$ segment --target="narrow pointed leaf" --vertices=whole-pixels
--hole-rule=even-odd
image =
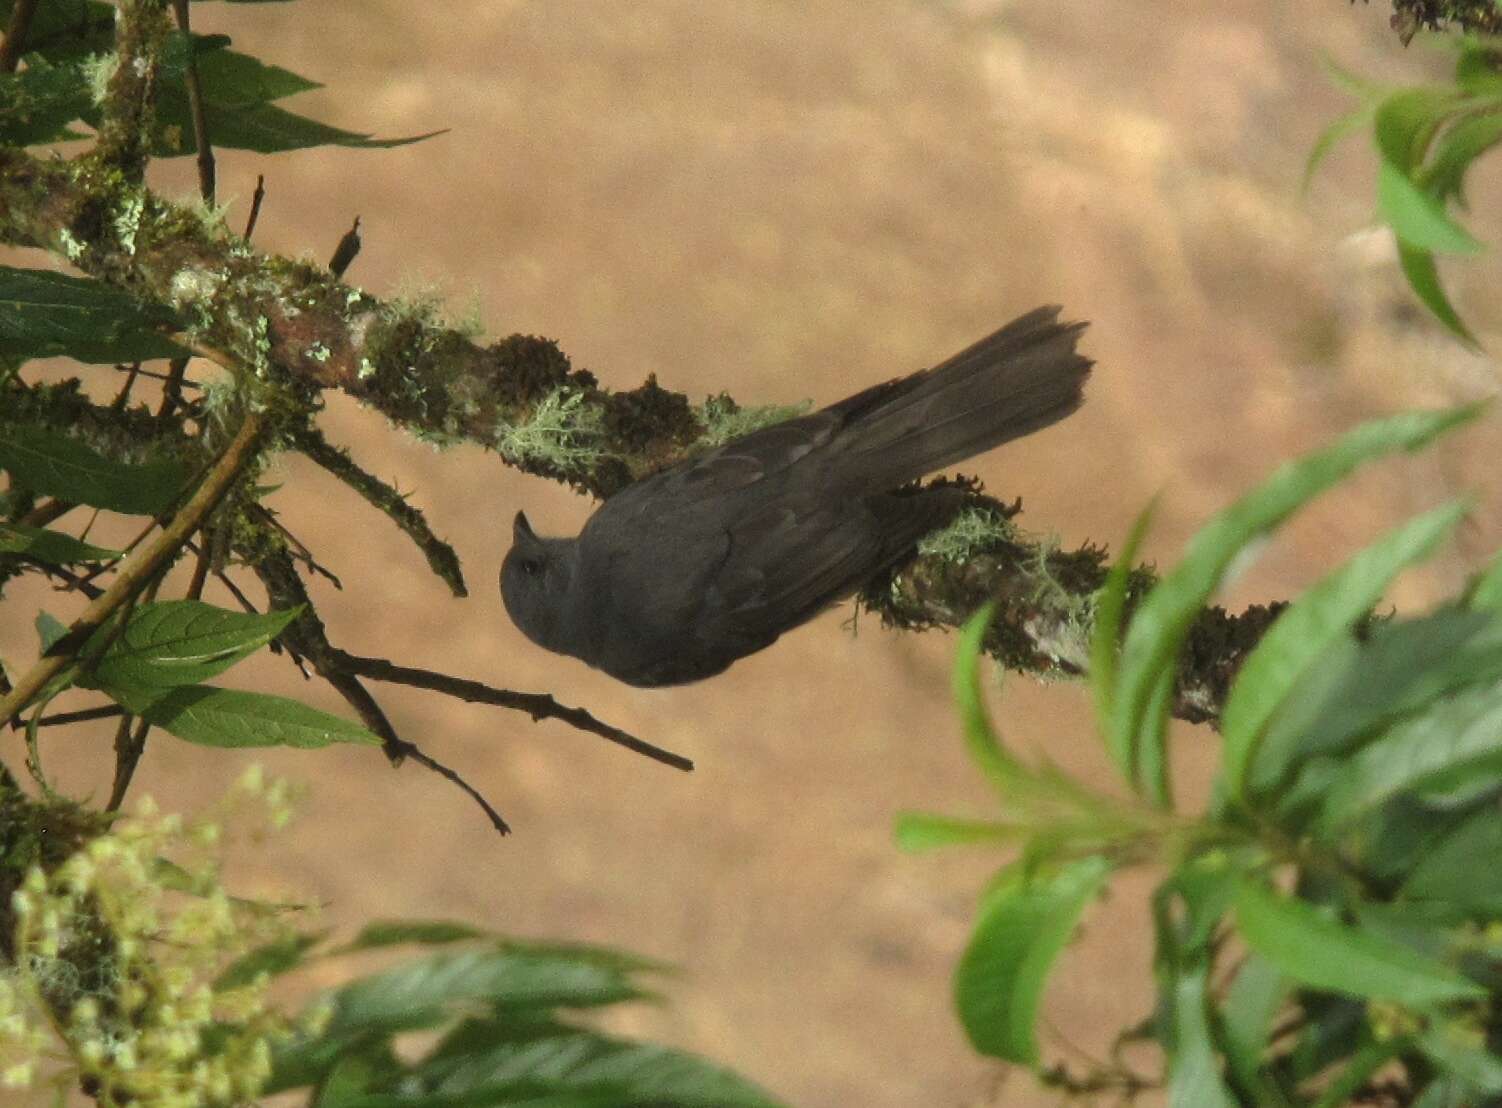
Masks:
[[[993,845],[1018,842],[1032,833],[1033,829],[986,820],[969,820],[924,813],[901,813],[897,818],[895,833],[898,846],[905,851],[914,852],[956,845]]]
[[[1039,1063],[1035,1026],[1043,990],[1054,963],[1072,936],[1083,911],[1099,892],[1110,874],[1110,863],[1100,856],[1074,861],[1054,871],[1026,874],[1017,866],[986,898],[969,945],[955,973],[955,994],[961,1020],[975,1049],[984,1054],[1031,1066]]]
[[[61,434],[29,426],[0,424],[0,467],[30,490],[65,500],[129,514],[160,514],[170,506],[187,482],[187,469],[175,460],[166,459],[134,465],[118,462],[99,454],[81,442]]]
[[[1217,1055],[1209,1023],[1206,969],[1202,966],[1179,977],[1173,989],[1173,1045],[1169,1061],[1169,1108],[1237,1108],[1237,1104],[1221,1077]]]
[[[1292,979],[1311,988],[1420,1007],[1485,996],[1485,989],[1441,962],[1328,917],[1301,900],[1280,896],[1255,879],[1245,879],[1239,883],[1236,899],[1236,917],[1240,932],[1247,945]]]
[[[1464,205],[1464,179],[1470,167],[1477,159],[1502,141],[1502,109],[1460,119],[1439,138],[1432,157],[1421,169],[1417,182],[1424,192],[1442,202],[1452,199]]]
[[[1421,190],[1390,163],[1383,162],[1379,169],[1378,200],[1380,211],[1399,239],[1409,246],[1422,250],[1462,255],[1479,253],[1483,246],[1461,226],[1449,217],[1442,202]]]
[[[93,545],[61,532],[15,523],[0,522],[0,554],[17,554],[48,563],[62,565],[84,562],[112,561],[122,556],[121,552]]]
[[[952,690],[960,713],[967,746],[973,760],[992,783],[1003,790],[1015,778],[1017,771],[1015,760],[1003,748],[989,718],[979,680],[979,661],[985,636],[995,611],[995,604],[986,604],[966,622],[961,632],[952,679]]]
[[[1247,772],[1265,727],[1304,673],[1323,658],[1336,640],[1346,635],[1358,619],[1368,614],[1400,571],[1432,553],[1466,513],[1466,504],[1457,500],[1406,522],[1309,589],[1278,617],[1243,663],[1222,710],[1221,728],[1225,746],[1225,775],[1233,796],[1243,796],[1247,786]],[[1283,765],[1267,766],[1268,774],[1280,775]]]
[[[1436,261],[1432,251],[1410,245],[1399,238],[1397,245],[1401,269],[1412,291],[1431,312],[1452,334],[1471,347],[1479,347],[1478,342],[1461,319],[1440,283]]]
[[[1137,518],[1122,545],[1098,595],[1091,647],[1091,686],[1102,735],[1108,733],[1113,712],[1117,670],[1120,650],[1120,634],[1132,569],[1139,550],[1149,528],[1157,503],[1156,496]],[[1130,767],[1122,763],[1120,768],[1125,775]]]
[[[1482,408],[1474,405],[1447,410],[1405,413],[1359,426],[1332,446],[1282,466],[1260,486],[1214,518],[1190,542],[1183,559],[1142,602],[1129,626],[1122,652],[1111,728],[1108,734],[1110,748],[1118,763],[1132,767],[1140,788],[1140,737],[1161,730],[1164,720],[1148,715],[1166,671],[1171,671],[1189,628],[1238,555],[1254,540],[1266,534],[1304,504],[1367,461],[1400,450],[1414,451],[1444,432],[1475,417]]]
[[[1436,132],[1464,98],[1452,90],[1443,88],[1418,87],[1403,89],[1394,93],[1381,102],[1375,111],[1374,136],[1383,160],[1404,175],[1411,174],[1423,160]]]
[[[268,643],[299,614],[299,610],[254,614],[219,608],[199,601],[183,599],[145,604],[134,610],[127,625],[92,672],[91,680],[124,702],[134,692],[148,700],[161,696],[167,687],[197,684],[221,673]]]
[[[441,945],[484,937],[486,933],[469,925],[445,921],[377,921],[365,925],[354,939],[337,950],[342,953],[406,944]]]

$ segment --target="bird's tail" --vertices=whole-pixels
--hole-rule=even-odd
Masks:
[[[1075,351],[1084,323],[1060,323],[1057,305],[1027,313],[934,368],[864,391],[831,407],[845,418],[845,429],[835,440],[840,457],[834,460],[834,472],[864,490],[890,489],[1051,425],[1078,409],[1092,362]]]

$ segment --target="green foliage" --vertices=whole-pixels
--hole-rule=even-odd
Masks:
[[[0,266],[0,357],[17,359],[64,356],[91,363],[123,362],[174,357],[186,352],[163,336],[166,330],[181,330],[181,324],[171,312],[158,307],[144,307],[129,296],[98,281],[48,271]]]
[[[1460,521],[1465,507],[1454,502],[1417,516],[1358,553],[1289,605],[1242,664],[1223,708],[1223,762],[1209,802],[1200,812],[1177,810],[1165,744],[1167,708],[1189,617],[1207,603],[1233,563],[1299,508],[1370,458],[1420,447],[1477,414],[1466,408],[1378,420],[1283,468],[1205,527],[1120,630],[1128,580],[1118,565],[1100,596],[1092,679],[1102,732],[1130,793],[1126,801],[1100,793],[1048,766],[1032,767],[1007,750],[986,712],[976,667],[989,613],[979,612],[963,634],[956,667],[955,698],[970,753],[1003,801],[997,820],[905,816],[898,837],[910,849],[965,843],[1017,845],[1022,859],[1005,866],[984,897],[971,941],[955,974],[959,1017],[978,1051],[1033,1068],[1065,1091],[1164,1086],[1173,1106],[1331,1106],[1356,1102],[1397,1073],[1401,1103],[1469,1104],[1502,1091],[1502,981],[1495,971],[1502,914],[1502,623],[1493,564],[1465,595],[1429,614],[1370,623],[1371,612],[1398,573],[1429,555]],[[1040,1057],[1035,1020],[1047,977],[1081,918],[1115,873],[1140,862],[1157,864],[1164,874],[1152,901],[1158,1005],[1143,1027],[1167,1055],[1162,1077],[1108,1068],[1076,1078]],[[1146,525],[1143,515],[1125,549],[1133,552]]]
[[[60,500],[132,515],[156,515],[165,511],[179,496],[188,480],[184,465],[169,457],[134,465],[111,460],[74,438],[32,426],[0,424],[0,470],[7,471],[13,482],[33,492],[50,495]]]
[[[1396,88],[1370,83],[1330,66],[1333,77],[1359,102],[1356,108],[1327,127],[1311,151],[1305,174],[1306,187],[1320,163],[1344,136],[1370,126],[1379,158],[1377,182],[1378,212],[1396,236],[1401,268],[1415,294],[1450,331],[1472,346],[1476,339],[1459,316],[1440,281],[1436,255],[1468,256],[1484,248],[1455,218],[1455,212],[1466,210],[1465,177],[1475,161],[1502,142],[1502,52],[1495,38],[1467,35],[1441,40],[1454,47],[1457,56],[1453,85]]]
[[[639,979],[662,970],[652,962],[607,948],[523,942],[491,936],[462,924],[430,922],[372,924],[354,942],[326,953],[406,944],[443,948],[343,985],[314,998],[301,1022],[304,1030],[277,1045],[266,1093],[312,1087],[312,1105],[369,1108],[385,1105],[598,1105],[607,1108],[776,1108],[777,1101],[741,1078],[684,1052],[614,1038],[575,1023],[564,1012],[605,1008],[652,995]],[[319,938],[298,946],[285,943],[250,956],[259,971],[273,976],[291,971],[314,957]],[[395,1036],[414,1029],[426,1032],[422,1052],[394,1051]]]

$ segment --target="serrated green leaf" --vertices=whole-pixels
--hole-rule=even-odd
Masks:
[[[128,362],[184,355],[188,352],[165,338],[165,332],[180,330],[183,322],[165,308],[143,305],[128,295],[92,279],[73,277],[51,271],[0,266],[0,357],[15,358],[65,356],[92,363]]]
[[[299,615],[299,610],[258,614],[223,609],[199,601],[186,599],[151,603],[136,607],[125,627],[90,674],[91,682],[134,711],[162,697],[169,687],[198,684],[222,672],[268,643]]]
[[[122,556],[121,552],[92,545],[62,532],[15,523],[0,522],[0,554],[16,554],[52,564],[64,565],[82,562],[95,562],[115,560]]]
[[[1420,170],[1416,182],[1422,190],[1442,203],[1452,199],[1465,207],[1464,179],[1471,165],[1486,152],[1502,142],[1502,109],[1459,119],[1440,136],[1431,159]]]
[[[1112,867],[1103,857],[1088,857],[1047,872],[1025,873],[1017,866],[986,897],[969,944],[955,973],[955,998],[960,1017],[973,1046],[979,1053],[1033,1066],[1039,1063],[1035,1027],[1041,996],[1052,966],[1074,933],[1082,912],[1104,886]]]
[[[1420,190],[1418,186],[1390,163],[1384,162],[1379,166],[1378,185],[1378,203],[1382,216],[1402,242],[1413,248],[1435,252],[1465,255],[1479,253],[1483,246],[1461,226],[1450,218],[1442,201]]]
[[[1173,985],[1173,1039],[1169,1062],[1169,1108],[1237,1108],[1237,1104],[1222,1080],[1209,1021],[1206,967],[1200,967],[1182,974]]]
[[[956,845],[963,845],[1015,843],[1026,838],[1037,829],[987,820],[970,820],[925,813],[908,812],[899,814],[896,821],[895,836],[899,849],[914,852]]]
[[[1239,882],[1236,899],[1236,917],[1240,933],[1248,946],[1289,977],[1310,988],[1421,1007],[1486,996],[1486,990],[1445,964],[1332,919],[1302,900],[1277,895],[1258,880],[1249,878]]]
[[[86,79],[76,64],[54,65],[39,57],[34,57],[27,67],[18,73],[0,74],[0,141],[8,145],[23,146],[80,137],[81,133],[71,131],[68,126],[94,106]]]
[[[1459,316],[1440,283],[1435,257],[1432,251],[1413,246],[1398,238],[1396,242],[1401,270],[1410,287],[1418,298],[1451,333],[1473,349],[1480,345]]]
[[[356,981],[331,993],[333,1012],[326,1034],[339,1035],[357,1031],[431,1027],[446,1020],[467,1005],[481,1003],[502,1012],[524,1013],[561,1007],[587,1009],[645,996],[630,976],[635,964],[610,951],[514,943],[505,943],[485,949],[438,953]]]
[[[439,945],[485,937],[486,933],[469,925],[445,921],[399,921],[377,921],[365,925],[356,937],[336,951],[342,953],[406,944]]]
[[[31,490],[65,500],[128,514],[158,515],[171,505],[187,482],[187,469],[174,459],[165,458],[141,464],[127,464],[104,457],[77,440],[38,427],[0,424],[0,468],[9,472],[14,479]]]
[[[317,748],[336,743],[380,744],[380,739],[361,725],[312,708],[287,698],[200,685],[177,687],[139,712],[140,717],[186,741],[213,747],[246,747],[287,746],[301,748]]]
[[[1325,795],[1316,828],[1327,836],[1376,807],[1405,792],[1447,790],[1469,782],[1484,784],[1494,781],[1502,765],[1502,685],[1466,688],[1421,714],[1398,724],[1347,760],[1344,769]]]
[[[1109,747],[1118,764],[1130,767],[1129,780],[1143,788],[1141,751],[1145,736],[1160,736],[1166,722],[1162,684],[1169,679],[1187,631],[1238,555],[1251,543],[1365,462],[1391,452],[1416,450],[1446,431],[1478,415],[1479,406],[1429,412],[1411,412],[1361,425],[1341,438],[1336,444],[1279,467],[1263,484],[1218,515],[1192,538],[1182,561],[1142,601],[1129,626],[1120,661],[1112,722],[1108,735]]]
[[[427,1091],[422,1103],[441,1103],[440,1097],[468,1094],[501,1093],[514,1099],[489,1100],[485,1103],[526,1105],[558,1103],[552,1100],[528,1099],[533,1096],[612,1089],[617,1098],[605,1105],[659,1105],[668,1108],[777,1108],[777,1102],[759,1088],[729,1071],[688,1054],[656,1045],[620,1041],[592,1031],[543,1022],[512,1025],[498,1019],[475,1028],[463,1039],[464,1051],[457,1051],[452,1039],[430,1059],[418,1064],[415,1080]]]
[[[250,985],[263,975],[269,978],[286,973],[302,964],[308,951],[321,942],[327,931],[309,934],[295,934],[266,943],[234,960],[213,982],[212,987],[216,992],[224,992]]]
[[[1304,673],[1325,657],[1331,646],[1376,604],[1399,572],[1430,555],[1466,514],[1466,502],[1454,501],[1403,523],[1306,591],[1276,619],[1241,666],[1222,711],[1221,729],[1224,740],[1225,776],[1232,796],[1243,797],[1248,789],[1248,772],[1266,726]],[[1265,762],[1260,771],[1269,780],[1282,777],[1286,764]]]
[[[1252,762],[1249,783],[1254,792],[1269,792],[1286,779],[1286,769],[1300,761],[1324,754],[1342,754],[1379,727],[1419,711],[1447,693],[1467,685],[1502,678],[1502,621],[1488,613],[1444,608],[1428,616],[1382,624],[1373,629],[1364,643],[1347,637],[1331,644],[1318,667],[1308,672],[1274,718]]]

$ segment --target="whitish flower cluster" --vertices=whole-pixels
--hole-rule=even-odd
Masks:
[[[270,1073],[270,1043],[286,1024],[267,1007],[265,974],[227,988],[214,987],[228,963],[255,947],[291,933],[284,916],[261,904],[229,897],[220,883],[216,864],[201,854],[220,840],[218,823],[186,823],[145,800],[136,813],[86,845],[48,874],[35,867],[12,897],[15,961],[0,971],[0,1089],[29,1088],[44,1080],[61,1087],[80,1084],[102,1105],[128,1104],[145,1108],[191,1108],[245,1104],[255,1096]],[[267,785],[258,773],[243,780],[235,792],[265,799],[274,822],[284,822],[289,805],[285,784]],[[67,1062],[61,1070],[42,1064],[60,1042]],[[186,853],[198,861],[185,866],[165,859]]]

